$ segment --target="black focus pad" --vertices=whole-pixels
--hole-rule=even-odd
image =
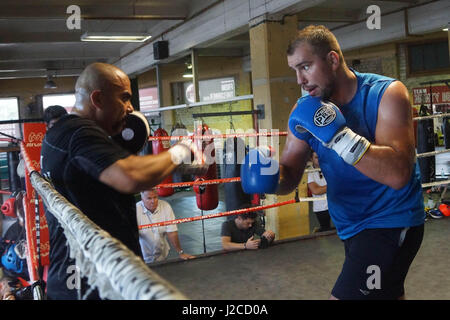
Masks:
[[[149,135],[150,131],[149,125],[147,120],[143,114],[137,111],[133,111],[133,112],[127,115],[125,120],[126,122],[125,126],[121,133],[116,135],[112,137],[113,140],[132,154],[136,154],[142,150],[148,140]]]

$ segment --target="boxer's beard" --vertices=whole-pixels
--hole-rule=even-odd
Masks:
[[[329,81],[322,90],[321,97],[322,100],[329,100],[333,94],[335,90],[336,85],[335,85],[334,81]]]

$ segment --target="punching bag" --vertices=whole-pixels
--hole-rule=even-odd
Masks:
[[[188,132],[186,127],[181,123],[177,123],[172,129],[170,136],[188,136]],[[175,170],[172,175],[172,178],[173,182],[177,183],[178,182],[191,181],[192,177],[189,175],[183,175],[182,172]],[[180,140],[173,140],[169,142],[171,146],[172,146],[178,142]]]
[[[153,154],[158,154],[167,150],[170,148],[170,144],[169,140],[154,140],[156,141],[152,141],[152,150]],[[162,197],[166,197],[171,195],[174,193],[174,189],[172,187],[168,187],[166,188],[158,188],[158,195]],[[160,128],[154,132],[154,136],[157,137],[163,137],[168,136],[168,134],[164,129]],[[172,183],[172,175],[168,175],[167,178],[162,181],[162,184],[165,184]]]
[[[444,139],[444,143],[445,149],[450,149],[450,117],[444,117],[443,120],[442,127],[442,131]]]
[[[7,153],[8,168],[9,176],[8,174],[9,179],[9,183],[10,189],[11,192],[15,192],[21,190],[21,183],[20,178],[17,173],[17,169],[19,162],[19,152],[17,151],[11,151]]]
[[[245,156],[245,143],[243,139],[234,137],[236,138],[227,138],[224,144],[224,172],[225,178],[232,178],[240,176],[240,168]],[[240,182],[224,183],[225,199],[226,211],[230,211],[240,209],[242,205],[252,203],[252,195],[244,193]],[[234,219],[236,216],[228,216],[228,219]]]
[[[200,186],[194,186],[194,191],[196,195],[196,199],[198,208],[202,210],[212,210],[217,208],[219,199],[218,192],[218,184],[210,184],[212,185]],[[215,154],[214,143],[213,138],[209,140],[203,140],[199,142],[202,144],[202,150],[205,154],[210,163],[208,170],[204,176],[196,176],[195,181],[217,179],[217,168],[215,160]],[[211,133],[207,125],[204,124],[199,126],[195,130],[195,135],[210,135]]]
[[[418,154],[435,151],[434,136],[434,132],[433,119],[426,119],[418,122],[417,129],[417,152]],[[418,162],[420,170],[422,183],[427,183],[435,181],[435,156],[429,156],[427,157],[422,157],[418,158]]]

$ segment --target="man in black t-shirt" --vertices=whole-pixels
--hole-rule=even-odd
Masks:
[[[257,212],[247,212],[249,213],[240,214],[235,217],[235,219],[223,222],[221,231],[222,245],[223,249],[228,251],[246,249],[254,250],[261,247],[263,238],[266,245],[274,241],[275,235],[272,231],[264,229],[259,220]],[[255,239],[255,235],[261,238],[262,239]]]
[[[51,182],[55,189],[83,212],[90,219],[113,237],[119,240],[137,255],[141,255],[136,217],[136,208],[134,194],[151,188],[160,183],[176,169],[195,174],[203,174],[207,169],[207,165],[191,165],[192,143],[184,140],[165,152],[155,155],[136,156],[115,143],[110,137],[122,132],[126,116],[134,111],[131,102],[131,89],[129,77],[120,69],[112,65],[101,63],[92,63],[82,72],[75,85],[76,102],[72,113],[60,119],[46,134],[42,144],[41,157],[42,174]],[[54,216],[46,210],[50,239],[50,264],[48,272],[47,293],[49,299],[78,299],[78,290],[72,280],[76,269],[74,261],[70,257],[62,227]],[[81,294],[88,290],[86,279],[81,280]],[[98,292],[94,291],[88,298],[99,299]]]

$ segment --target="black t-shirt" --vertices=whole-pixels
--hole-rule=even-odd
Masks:
[[[101,228],[111,234],[111,236],[121,241],[132,251],[137,255],[141,255],[136,217],[135,200],[133,195],[123,194],[102,183],[98,179],[102,171],[117,161],[127,157],[130,153],[115,143],[108,135],[92,121],[73,115],[67,115],[60,119],[46,134],[42,144],[41,157],[42,173],[53,185],[55,189],[85,214],[90,219]],[[54,299],[76,299],[76,290],[68,288],[67,283],[68,277],[73,277],[74,261],[69,258],[69,250],[63,230],[56,218],[51,213],[46,211],[50,240],[50,263],[47,286],[49,298]]]
[[[235,220],[228,220],[222,223],[221,236],[227,236],[231,237],[231,242],[238,243],[246,243],[249,238],[255,234],[261,236],[265,231],[257,220],[255,222],[249,229],[243,230],[239,229],[236,225]]]

